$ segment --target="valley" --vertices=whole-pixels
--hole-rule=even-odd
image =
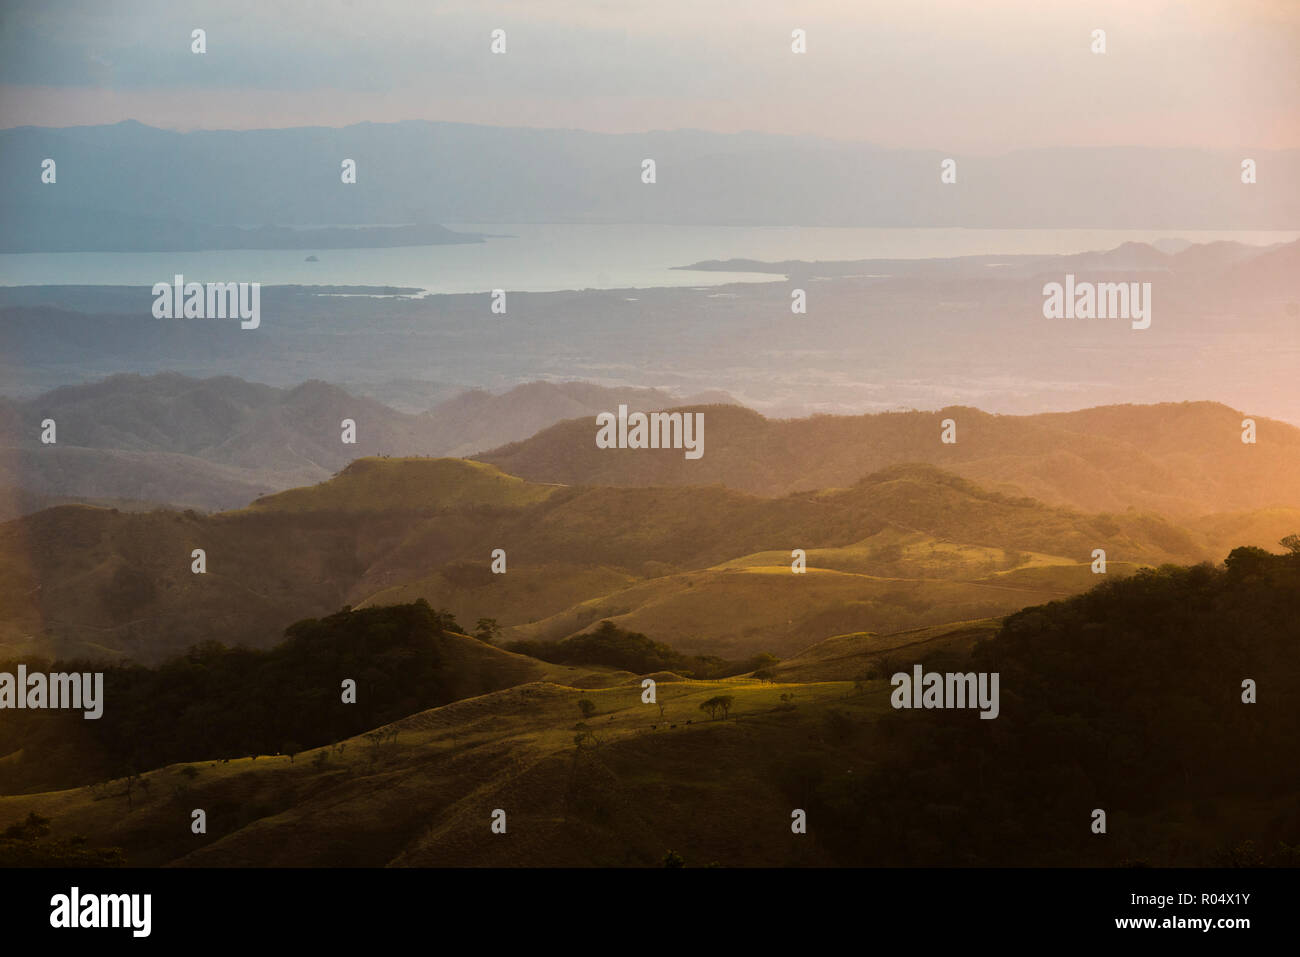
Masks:
[[[289,622],[351,606],[398,604],[423,598],[467,621],[492,617],[506,639],[558,640],[604,619],[653,634],[683,651],[742,658],[764,651],[787,656],[832,633],[900,630],[999,614],[1089,588],[1093,549],[1105,547],[1113,576],[1142,565],[1215,559],[1224,542],[1148,514],[1089,515],[987,491],[932,466],[897,466],[845,488],[767,498],[721,488],[560,486],[525,481],[481,462],[452,459],[358,459],[327,483],[260,498],[244,509],[209,515],[161,510],[141,513],[63,505],[0,526],[0,654],[159,660],[206,639],[266,648]],[[808,571],[794,575],[789,556],[796,547],[807,551]],[[490,563],[494,549],[505,550],[508,572],[495,575]],[[205,552],[206,573],[194,574],[190,554],[197,547]]]

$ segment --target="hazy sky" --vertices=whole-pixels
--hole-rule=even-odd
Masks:
[[[272,127],[424,119],[621,132],[671,128],[806,133],[899,146],[987,153],[1032,146],[1125,145],[1277,148],[1300,147],[1300,0],[790,0],[200,0],[0,0],[0,125],[74,125],[127,119],[178,129]],[[489,35],[495,27],[507,30],[508,53],[492,56]],[[208,53],[190,53],[190,33],[196,26],[207,30]],[[792,55],[789,36],[796,27],[807,31],[808,53]],[[1098,56],[1089,49],[1093,28],[1106,29],[1108,52]]]

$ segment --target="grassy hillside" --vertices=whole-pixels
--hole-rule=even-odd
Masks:
[[[1139,512],[1091,516],[993,493],[931,466],[897,466],[845,488],[766,499],[722,488],[553,487],[528,483],[482,463],[445,459],[362,459],[321,485],[270,496],[241,511],[216,515],[60,507],[0,526],[0,656],[164,658],[206,639],[266,648],[289,622],[353,606],[426,600],[468,622],[494,618],[510,638],[559,638],[606,618],[681,645],[684,650],[743,658],[762,651],[792,652],[834,633],[895,630],[1004,613],[1029,603],[1091,587],[1091,551],[1103,546],[1115,575],[1135,565],[1220,557],[1201,535]],[[807,552],[809,573],[791,574],[791,552]],[[191,571],[196,547],[206,551],[206,574]],[[492,552],[506,551],[506,573],[492,573]]]
[[[20,825],[34,813],[48,819],[51,841],[87,836],[90,851],[121,848],[128,864],[193,866],[657,866],[671,849],[690,866],[927,865],[1294,865],[1300,840],[1300,763],[1291,760],[1300,728],[1295,597],[1300,591],[1300,558],[1239,548],[1223,567],[1163,568],[1108,582],[1079,597],[1023,610],[1000,625],[982,620],[895,636],[840,635],[777,667],[776,682],[747,677],[696,682],[658,673],[657,704],[646,704],[636,675],[586,690],[553,680],[533,681],[409,715],[374,733],[298,755],[172,765],[149,771],[128,799],[121,779],[89,787],[0,798],[0,827]],[[970,711],[894,710],[886,671],[917,663],[928,670],[997,671],[1001,678],[1001,714],[986,722]],[[1258,704],[1241,702],[1243,676],[1259,680]],[[190,833],[190,810],[207,810],[208,834]],[[1109,813],[1105,835],[1091,833],[1092,809]],[[794,809],[807,813],[808,834],[790,832]],[[732,699],[725,715],[700,708],[720,695]],[[507,813],[504,835],[489,828],[497,808]],[[40,853],[39,841],[7,852]]]
[[[466,456],[528,437],[560,421],[586,415],[592,416],[623,403],[642,409],[661,409],[689,401],[732,401],[726,394],[714,393],[686,399],[655,389],[618,388],[577,381],[567,382],[538,381],[523,384],[497,396],[480,389],[470,390],[438,404],[430,412],[429,419],[440,455]]]
[[[421,603],[360,610],[346,609],[324,618],[299,621],[286,629],[283,642],[266,651],[227,647],[215,641],[205,642],[153,669],[137,665],[96,666],[87,662],[23,659],[29,671],[103,671],[103,714],[88,722],[78,710],[8,711],[0,732],[0,791],[42,790],[129,775],[179,759],[203,760],[295,752],[339,740],[429,707],[540,679],[563,680],[586,687],[625,679],[627,674],[610,667],[554,664],[515,654],[462,634],[452,616]],[[0,662],[0,671],[14,673],[18,662]]]
[[[259,499],[249,507],[256,511],[295,512],[324,512],[427,511],[450,507],[483,505],[517,507],[545,500],[555,489],[529,483],[483,463],[460,459],[400,459],[362,458],[354,461],[332,479],[310,488],[293,489]]]
[[[1024,416],[994,415],[968,408],[779,420],[740,407],[710,406],[697,408],[705,414],[705,455],[688,461],[679,450],[599,449],[594,444],[594,418],[567,420],[528,439],[477,456],[509,472],[535,481],[619,485],[722,485],[763,495],[782,495],[796,490],[848,486],[864,475],[901,463],[926,462],[963,476],[983,486],[1091,512],[1135,509],[1184,518],[1226,510],[1251,510],[1276,506],[1300,507],[1300,428],[1208,401],[1098,407],[1074,412]],[[1247,414],[1256,419],[1259,439],[1254,446],[1241,443],[1241,421]],[[941,444],[941,422],[951,417],[957,424],[957,443]]]
[[[359,456],[467,455],[527,437],[559,421],[630,402],[639,408],[661,408],[684,400],[658,390],[611,388],[584,382],[533,382],[497,395],[476,388],[427,408],[399,410],[326,382],[312,381],[285,390],[228,376],[198,379],[175,373],[152,375],[121,374],[91,383],[62,387],[28,400],[0,399],[0,520],[26,514],[55,499],[89,504],[131,500],[180,508],[227,509],[242,507],[255,497],[321,481]],[[40,423],[49,417],[58,424],[58,444],[40,444]],[[340,441],[344,418],[356,423],[355,445]],[[712,401],[730,401],[725,395],[713,394]]]
[[[737,767],[775,743],[803,739],[813,719],[799,712],[842,700],[861,716],[879,716],[888,705],[882,692],[847,701],[843,684],[772,685],[734,678],[723,682],[666,681],[660,687],[665,710],[641,703],[639,682],[590,691],[551,683],[533,683],[444,706],[397,722],[392,743],[372,744],[362,736],[288,760],[280,756],[169,766],[148,773],[129,810],[120,782],[53,793],[0,797],[0,827],[22,820],[34,810],[53,819],[55,835],[94,834],[94,843],[124,847],[130,864],[333,866],[398,864],[407,866],[657,864],[669,847],[685,848],[693,862],[738,863],[765,843],[759,832],[738,843],[731,840],[756,821],[747,813],[783,800],[779,778],[766,776],[763,764],[737,775]],[[733,718],[712,720],[698,705],[721,692],[737,698]],[[824,848],[788,840],[788,863],[828,863]],[[593,701],[597,713],[586,722],[596,738],[579,749],[574,743],[581,699]],[[507,838],[494,844],[487,823],[496,807],[508,810]],[[188,832],[189,810],[207,808],[210,833],[200,838]],[[788,834],[788,808],[772,820],[772,837]],[[793,692],[801,703],[792,709],[780,698]],[[688,836],[712,834],[702,846]]]
[[[1002,619],[987,618],[884,634],[856,633],[833,636],[806,648],[796,656],[781,662],[771,668],[773,680],[781,682],[846,681],[862,682],[887,677],[913,663],[908,659],[920,654],[971,652],[978,643],[996,636]]]
[[[952,618],[975,618],[1005,614],[1025,606],[1067,596],[1096,583],[1087,566],[1061,566],[1074,574],[1032,583],[1006,584],[999,580],[961,580],[881,578],[815,568],[797,576],[786,566],[716,569],[684,573],[642,583],[579,605],[533,624],[518,625],[506,630],[507,639],[554,641],[606,620],[633,631],[653,633],[682,652],[740,658],[763,650],[784,657],[800,652],[819,636],[863,629],[887,632],[940,624]],[[1130,567],[1113,566],[1110,575],[1130,574]]]

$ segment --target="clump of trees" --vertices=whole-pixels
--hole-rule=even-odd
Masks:
[[[686,655],[641,633],[626,630],[605,619],[593,630],[556,642],[520,640],[507,644],[507,650],[554,663],[573,665],[594,665],[618,668],[640,674],[662,671],[671,671],[690,678],[707,679],[737,675],[760,669],[769,669],[780,660],[765,652],[745,661],[730,661],[714,656]]]
[[[23,822],[10,826],[0,833],[0,867],[119,867],[125,865],[125,855],[121,848],[96,848],[89,845],[86,837],[78,835],[66,839],[51,836],[51,820],[33,811]]]
[[[45,786],[66,786],[109,776],[129,780],[136,770],[179,762],[246,755],[289,755],[352,736],[455,699],[453,677],[445,671],[437,638],[457,629],[454,617],[420,600],[412,604],[344,611],[319,619],[303,619],[287,628],[284,642],[267,650],[228,647],[212,640],[157,666],[66,661],[41,666],[41,670],[103,671],[106,706],[100,720],[84,721],[80,712],[57,710],[9,710],[0,732],[0,754],[45,741],[57,753],[59,740],[85,741],[77,755],[87,757],[65,767],[60,781],[54,767],[45,771]],[[341,681],[349,677],[357,682],[356,703],[341,703]],[[0,664],[0,670],[13,671],[17,666]]]
[[[1300,835],[1293,809],[1300,790],[1300,762],[1285,759],[1300,738],[1300,614],[1300,536],[1287,536],[1284,555],[1252,547],[1234,548],[1222,565],[1164,566],[1103,583],[1081,595],[1008,615],[997,634],[958,659],[929,654],[922,663],[927,671],[998,672],[1002,712],[996,720],[981,720],[970,710],[889,711],[879,720],[875,762],[867,774],[823,774],[813,788],[802,782],[790,792],[837,833],[836,851],[847,863],[867,859],[885,865],[1117,865],[1138,860],[1153,866],[1211,866],[1234,862],[1295,864]],[[851,746],[856,730],[833,712],[826,717],[826,738]],[[1089,812],[1104,807],[1112,825],[1106,841],[1091,834]],[[1115,827],[1115,821],[1141,822],[1140,829]]]
[[[374,730],[365,734],[364,739],[370,747],[370,758],[372,762],[383,753],[385,747],[395,748],[399,733],[399,729],[395,727],[388,727]]]
[[[725,720],[734,704],[734,697],[729,695],[720,695],[708,699],[699,705],[700,709],[707,712],[711,719],[715,719],[720,711],[723,720]]]

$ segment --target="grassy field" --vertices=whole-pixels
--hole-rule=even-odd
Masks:
[[[858,631],[888,632],[992,615],[1089,588],[1096,582],[1087,567],[1093,548],[1104,544],[1113,567],[1220,557],[1196,542],[1197,535],[1148,515],[1087,515],[994,495],[933,468],[894,469],[849,488],[764,499],[722,488],[578,488],[537,485],[472,460],[360,458],[328,482],[260,499],[247,509],[210,515],[164,511],[134,513],[72,506],[49,509],[0,527],[0,655],[109,656],[155,662],[207,639],[266,648],[294,621],[340,609],[426,599],[472,629],[478,617],[496,619],[508,639],[561,639],[608,617],[689,652],[745,658],[764,651],[787,656],[828,635]],[[808,574],[790,574],[791,551],[807,552]],[[499,548],[507,555],[507,574],[493,574],[493,552]],[[192,573],[192,551],[205,550],[206,574]]]
[[[302,512],[307,511],[386,511],[488,504],[515,507],[542,501],[555,491],[555,486],[538,485],[504,473],[493,466],[470,460],[450,458],[419,459],[415,458],[386,459],[370,457],[355,460],[332,479],[319,485],[292,489],[258,499],[249,507],[256,511]]]
[[[791,799],[765,770],[774,748],[817,748],[823,712],[833,706],[865,724],[888,707],[885,681],[856,692],[851,682],[766,683],[747,678],[698,683],[663,674],[657,687],[659,704],[642,704],[640,679],[628,675],[610,687],[584,688],[541,680],[426,711],[390,725],[396,740],[376,745],[362,736],[294,757],[270,756],[162,767],[143,775],[128,804],[122,781],[65,791],[0,798],[0,828],[21,821],[32,810],[53,819],[57,835],[93,834],[93,843],[126,848],[129,862],[138,865],[242,866],[655,864],[672,848],[698,863],[815,863],[820,860],[816,838],[793,841],[789,826]],[[717,694],[735,698],[730,717],[711,719],[698,705]],[[585,723],[594,737],[574,746],[583,698],[596,707]],[[507,811],[507,834],[493,835],[488,825],[496,807]],[[190,833],[192,809],[207,811],[208,834]]]
[[[655,674],[657,703],[643,703],[642,677],[611,669],[555,665],[517,656],[521,684],[412,715],[386,727],[393,739],[380,742],[365,734],[294,756],[272,755],[170,765],[142,774],[127,797],[125,779],[61,791],[0,797],[0,829],[34,812],[53,819],[55,836],[87,835],[93,845],[124,847],[132,865],[258,866],[447,865],[657,865],[671,848],[695,864],[814,864],[827,862],[814,830],[797,837],[790,832],[790,813],[798,805],[798,781],[777,767],[779,755],[820,755],[819,762],[861,773],[870,750],[848,756],[826,731],[829,711],[852,723],[859,745],[888,705],[887,681],[823,680],[860,670],[876,651],[934,639],[930,631],[827,655],[838,638],[783,666],[776,682],[745,677],[695,682],[667,672]],[[456,643],[455,670],[473,669],[479,649],[499,667],[503,653],[474,642]],[[727,717],[712,717],[699,705],[722,694],[734,700]],[[191,812],[198,807],[207,812],[207,834],[191,833]],[[506,810],[507,832],[494,835],[488,826],[494,809]],[[954,628],[958,641],[986,632],[989,622]]]
[[[891,633],[953,621],[991,617],[1086,590],[1098,581],[1088,564],[1039,553],[1016,555],[1016,567],[1006,568],[1001,551],[907,535],[914,557],[882,570],[879,557],[882,550],[874,542],[838,549],[808,549],[806,572],[792,573],[789,553],[757,552],[713,567],[634,582],[596,598],[587,599],[540,620],[506,628],[506,639],[558,640],[607,619],[623,628],[647,633],[685,653],[741,658],[760,650],[789,658],[813,644],[812,636],[865,631]],[[1120,578],[1135,571],[1136,564],[1115,562],[1108,565],[1108,574]],[[989,560],[994,551],[1004,567],[999,570]],[[864,569],[900,572],[881,575]]]

